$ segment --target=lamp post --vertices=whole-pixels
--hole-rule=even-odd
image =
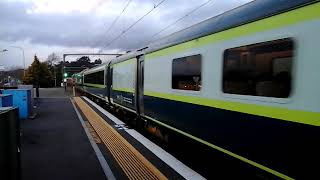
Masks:
[[[4,66],[2,65],[0,65],[0,81],[2,84],[2,71],[5,70]],[[0,52],[5,52],[9,50],[6,49],[2,49],[4,50],[0,50]]]
[[[4,66],[0,64],[0,75],[2,79],[2,71],[6,70],[5,69]],[[9,50],[5,49],[2,49],[1,51],[0,49],[0,52],[4,52],[3,53]],[[0,79],[1,82],[3,80],[1,79]]]
[[[22,51],[23,59],[23,75],[25,78],[25,58],[24,49],[22,47],[18,46],[9,46],[11,47],[19,49]]]

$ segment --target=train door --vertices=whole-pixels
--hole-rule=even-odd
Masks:
[[[111,94],[112,78],[112,68],[110,64],[112,63],[109,63],[107,67],[106,74],[106,94],[108,101],[109,104],[111,104],[111,99],[110,101]]]
[[[144,113],[143,95],[145,93],[143,92],[144,86],[144,55],[142,55],[137,57],[137,71],[136,94],[136,107],[138,115],[143,115]]]

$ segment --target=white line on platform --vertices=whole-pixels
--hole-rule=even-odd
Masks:
[[[81,123],[90,142],[90,143],[94,150],[100,164],[102,168],[104,173],[108,180],[116,180],[116,179],[110,168],[110,167],[107,162],[99,148],[95,142],[89,131],[86,126],[82,117],[75,105],[72,99],[70,97],[70,100],[79,119]]]
[[[186,179],[195,180],[200,180],[205,179],[204,177],[187,166],[170,154],[157,145],[152,142],[148,139],[141,135],[140,133],[133,129],[124,130],[148,149],[160,159],[173,169],[183,177]],[[101,112],[114,122],[117,124],[124,124],[123,122],[114,116],[110,113],[99,106],[86,97],[83,97],[84,99],[95,107]]]
[[[186,179],[195,179],[199,180],[201,179],[205,179],[205,178],[187,166],[170,154],[146,138],[136,131],[131,129],[129,129],[125,131],[127,132],[133,137],[146,147],[152,152],[160,159],[167,164],[182,176]]]

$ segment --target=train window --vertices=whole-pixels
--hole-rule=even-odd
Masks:
[[[190,56],[174,59],[173,58],[172,67],[172,88],[174,89],[189,90],[196,91],[200,91],[201,85],[201,55],[199,54],[197,55]]]
[[[291,89],[291,75],[292,61],[294,52],[294,44],[292,39],[288,38],[239,47],[225,50],[224,54],[223,75],[223,92],[225,93],[245,95],[261,96],[282,98],[286,98],[289,96]]]
[[[100,71],[96,72],[93,73],[89,74],[88,74],[84,76],[84,82],[87,83],[95,84],[99,84],[103,85],[104,83],[104,71]]]

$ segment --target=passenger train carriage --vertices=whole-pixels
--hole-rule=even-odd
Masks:
[[[262,171],[268,174],[273,178],[294,179],[313,179],[320,178],[319,172],[320,132],[320,82],[320,58],[318,52],[320,48],[320,2],[309,0],[262,0],[252,2],[159,40],[142,49],[134,51],[116,58],[109,63],[78,74],[77,87],[91,94],[104,100],[110,105],[136,114],[139,118],[165,128],[169,129],[211,148],[213,152],[217,153],[226,158],[232,158],[251,167],[253,171]]]

